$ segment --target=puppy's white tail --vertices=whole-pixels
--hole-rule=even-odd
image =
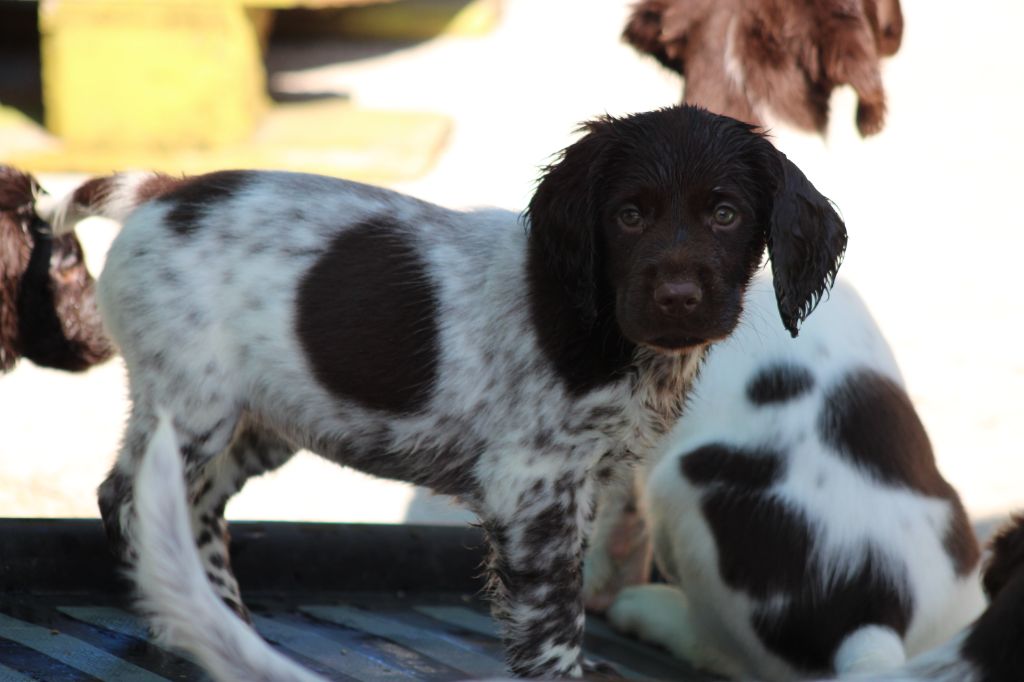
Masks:
[[[842,677],[842,681],[881,682],[981,682],[984,678],[978,677],[978,670],[962,653],[963,642],[969,631],[965,630],[941,646],[916,657],[897,669],[883,673],[875,673]]]
[[[193,538],[186,501],[187,497],[181,460],[170,418],[163,414],[137,474],[135,483],[137,518],[138,560],[133,575],[139,594],[139,607],[149,617],[158,641],[184,650],[196,657],[213,678],[220,681],[314,682],[322,679],[274,650],[251,628],[244,623],[221,601],[208,582]]]
[[[911,660],[903,667],[890,673],[853,678],[875,682],[1018,682],[1024,679],[1024,515],[1018,515],[997,534],[991,545],[992,554],[984,573],[984,583],[991,603],[977,620],[945,644]]]
[[[35,209],[38,216],[51,225],[54,234],[59,235],[71,232],[79,221],[88,217],[97,216],[121,222],[139,205],[164,194],[180,185],[186,178],[177,178],[154,172],[127,172],[89,179],[66,196],[58,199],[48,195],[41,195],[36,202]]]

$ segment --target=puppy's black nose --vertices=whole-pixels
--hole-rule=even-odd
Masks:
[[[664,282],[657,286],[654,292],[654,299],[659,308],[665,313],[672,316],[679,316],[691,313],[698,307],[702,299],[702,290],[699,284],[691,280],[678,280]]]

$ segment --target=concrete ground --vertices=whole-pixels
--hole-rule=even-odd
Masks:
[[[840,207],[850,232],[850,248],[842,271],[862,292],[894,347],[945,474],[957,486],[974,518],[984,519],[1024,505],[1024,459],[1021,452],[1024,385],[1019,264],[1024,248],[1024,219],[1016,209],[1024,182],[1024,133],[1017,118],[1024,109],[1024,55],[1016,41],[1024,34],[1024,6],[1016,0],[981,0],[971,5],[905,0],[906,33],[902,51],[885,67],[890,113],[884,133],[863,142],[852,126],[854,103],[848,92],[836,96],[832,130],[825,144],[784,138],[781,144]],[[452,206],[491,205],[521,209],[528,199],[540,166],[571,140],[575,123],[604,112],[619,114],[676,103],[681,82],[618,42],[627,2],[621,0],[507,0],[505,16],[496,31],[484,38],[442,38],[403,47],[321,43],[275,47],[270,54],[275,89],[296,91],[338,89],[367,107],[439,111],[455,120],[450,143],[433,170],[422,178],[395,188]],[[0,383],[0,516],[95,516],[94,490],[114,456],[126,407],[122,365],[117,360],[79,377],[22,365]],[[231,518],[360,521],[457,521],[466,516],[432,497],[399,484],[371,480],[303,453],[279,472],[253,482],[228,508]],[[95,220],[79,228],[91,261],[97,268],[115,229]],[[54,192],[73,186],[75,177],[52,175],[42,179]]]

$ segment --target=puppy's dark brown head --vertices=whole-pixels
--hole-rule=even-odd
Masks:
[[[94,299],[93,280],[86,268],[80,243],[73,234],[53,238],[45,224],[35,215],[34,202],[41,189],[31,176],[8,166],[0,166],[0,371],[10,370],[20,355],[39,365],[74,371],[83,370],[109,358],[113,352],[112,345],[103,332]]]
[[[557,287],[585,328],[601,331],[596,342],[610,346],[609,318],[627,347],[641,345],[673,353],[727,337],[738,323],[745,289],[767,246],[774,266],[776,291],[783,322],[793,335],[835,276],[847,241],[844,225],[828,201],[815,190],[800,171],[751,126],[695,107],[681,106],[620,118],[605,117],[584,125],[585,136],[565,150],[560,160],[548,168],[528,208],[531,222],[531,276],[535,283]]]

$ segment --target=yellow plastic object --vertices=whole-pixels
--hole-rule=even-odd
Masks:
[[[305,13],[302,18],[292,17],[288,22],[300,26],[302,34],[313,35],[388,40],[424,40],[440,35],[478,36],[486,34],[496,26],[500,18],[502,4],[500,0],[391,0],[383,2],[372,2],[325,0],[245,0],[259,5],[288,6],[303,8],[327,8],[334,5],[353,5],[335,9]]]
[[[334,8],[344,6],[355,6],[397,1],[395,0],[241,0],[246,6],[276,9],[313,9]]]
[[[482,35],[494,28],[500,18],[501,0],[400,0],[378,5],[368,5],[345,10],[345,35],[389,39],[426,39],[439,34],[470,36]]]
[[[446,142],[452,124],[447,117],[433,113],[362,110],[346,102],[327,101],[278,105],[273,108],[250,138],[241,143],[203,150],[182,148],[154,149],[101,148],[52,143],[35,148],[4,152],[3,141],[9,134],[23,139],[25,133],[24,122],[7,132],[0,118],[0,161],[31,172],[72,172],[103,173],[130,168],[141,168],[191,174],[227,168],[269,168],[319,173],[374,183],[386,183],[415,178],[430,169]]]
[[[69,145],[111,150],[212,147],[242,141],[253,133],[268,107],[259,41],[259,16],[232,0],[42,0],[40,10],[44,96],[47,127]]]

